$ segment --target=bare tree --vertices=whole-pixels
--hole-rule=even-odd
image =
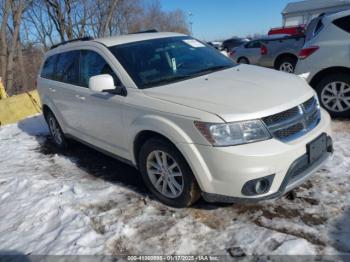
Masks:
[[[2,19],[0,31],[0,57],[1,76],[6,82],[6,78],[7,58],[8,54],[7,35],[7,27],[9,16],[9,14],[11,10],[11,2],[10,0],[6,0],[3,4],[2,9]]]
[[[139,20],[135,22],[132,28],[132,31],[140,31],[150,29],[156,29],[160,31],[166,31],[183,33],[188,34],[190,33],[186,15],[183,11],[179,9],[174,11],[167,12],[162,10],[161,4],[159,0],[155,0],[148,5],[149,6],[144,7],[143,15],[139,19]]]
[[[34,44],[40,43],[43,47],[46,51],[50,45],[51,47],[54,43],[54,28],[52,19],[48,15],[45,5],[44,1],[38,0],[33,2],[29,5],[24,17],[24,27],[26,31],[26,37],[27,41],[31,41]]]
[[[47,49],[55,43],[87,35],[98,37],[125,34],[148,29],[155,28],[161,31],[172,31],[189,33],[186,15],[180,10],[166,12],[162,8],[159,0],[155,0],[151,2],[144,0],[1,0],[0,5],[0,73],[10,94],[34,88],[34,81],[44,53]]]
[[[22,20],[22,16],[25,6],[25,0],[6,0],[2,13],[3,14],[0,32],[1,54],[1,74],[4,79],[5,84],[6,88],[11,90],[13,85],[14,69],[15,60],[21,53],[21,46],[19,42],[20,36],[20,25]]]

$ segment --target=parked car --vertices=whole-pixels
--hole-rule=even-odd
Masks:
[[[121,160],[139,169],[146,186],[161,201],[169,205],[180,207],[191,205],[202,195],[206,201],[215,202],[256,201],[279,196],[299,185],[319,169],[332,150],[332,141],[329,135],[330,118],[327,112],[319,107],[315,92],[304,80],[297,76],[257,67],[236,64],[216,50],[188,36],[175,33],[144,33],[90,40],[86,39],[64,43],[47,52],[37,80],[44,115],[55,144],[63,150],[69,142],[68,138],[73,138]]]
[[[296,74],[301,74],[317,92],[321,105],[329,111],[332,116],[337,117],[341,117],[350,116],[350,10],[345,11],[320,17],[313,29],[312,36],[300,52],[299,59],[296,70]]]
[[[261,46],[261,40],[253,40],[249,42],[232,49],[229,53],[229,56],[235,61],[240,64],[251,64],[258,65],[261,54],[260,50]]]
[[[222,43],[222,50],[228,52],[234,48],[243,44],[249,41],[247,39],[235,38],[231,38],[226,40]]]
[[[259,61],[259,65],[262,66],[271,68],[288,73],[293,73],[298,60],[298,55],[305,42],[305,35],[303,34],[293,36],[286,36],[274,38],[266,39],[263,40],[260,50],[261,52],[261,57]]]
[[[217,49],[218,50],[222,50],[222,42],[217,41],[213,41],[211,42],[207,42],[207,44]]]
[[[261,50],[262,44],[264,40],[268,40],[279,39],[283,37],[287,37],[289,35],[273,35],[269,36],[266,36],[259,39],[252,40],[237,47],[232,49],[229,53],[229,55],[232,59],[238,63],[243,64],[248,64],[259,65],[262,54]]]

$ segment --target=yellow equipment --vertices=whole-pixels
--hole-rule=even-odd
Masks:
[[[0,99],[3,99],[8,97],[8,96],[4,87],[2,83],[1,77],[0,79]]]
[[[41,112],[41,108],[40,99],[37,90],[35,90],[21,94],[9,97],[6,92],[0,77],[0,125],[8,124],[17,122],[27,117]]]

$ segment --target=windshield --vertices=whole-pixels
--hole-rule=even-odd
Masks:
[[[185,36],[183,37],[173,37],[149,40],[136,42],[110,47],[110,50],[122,65],[140,89],[149,88],[175,82],[229,68],[235,66],[235,62],[223,55],[215,49],[190,37]]]

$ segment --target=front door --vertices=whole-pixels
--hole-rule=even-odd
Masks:
[[[129,158],[126,141],[122,115],[125,102],[125,97],[120,95],[115,95],[107,93],[92,93],[88,87],[90,77],[102,74],[109,74],[113,77],[115,85],[121,85],[119,78],[103,56],[96,51],[92,50],[82,50],[80,56],[80,86],[77,88],[74,96],[77,102],[79,110],[76,111],[76,122],[75,127],[76,131],[84,136],[83,140],[112,153],[125,158]]]

